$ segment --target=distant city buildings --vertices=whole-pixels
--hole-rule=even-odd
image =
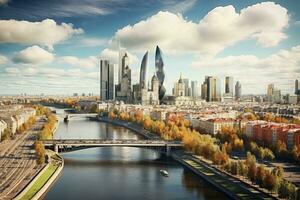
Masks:
[[[114,100],[114,65],[109,63],[109,61],[107,60],[100,60],[100,96],[101,100],[105,101],[108,100]]]
[[[125,103],[132,103],[146,105],[159,105],[161,101],[164,97],[166,91],[163,85],[165,76],[164,68],[164,64],[161,50],[157,45],[155,56],[155,73],[152,77],[150,82],[147,82],[148,56],[148,51],[144,55],[141,63],[140,72],[139,83],[132,85],[132,79],[131,70],[129,64],[129,59],[128,55],[124,50],[120,50],[119,55],[119,73],[118,77],[119,81],[115,86],[115,98],[117,101],[121,101]],[[113,99],[111,85],[113,85],[113,66],[108,63],[110,62],[101,60],[100,67],[101,71],[100,79],[101,77],[101,89],[100,91],[102,100],[109,100]]]
[[[276,88],[275,88],[274,84],[269,84],[267,88],[267,101],[271,103],[281,103],[282,99],[281,94],[281,90],[280,90]]]

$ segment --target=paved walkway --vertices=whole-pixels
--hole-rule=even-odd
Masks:
[[[194,168],[195,170],[204,175],[208,178],[214,183],[218,185],[226,190],[231,194],[237,198],[235,199],[258,199],[269,200],[276,199],[272,197],[255,189],[251,187],[250,187],[241,181],[222,172],[207,164],[202,161],[191,156],[182,156],[182,160],[187,164]]]

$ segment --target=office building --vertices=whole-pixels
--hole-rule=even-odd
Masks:
[[[181,80],[184,82],[185,87],[185,91],[184,96],[189,96],[189,79],[186,78]]]
[[[164,82],[165,77],[164,66],[163,58],[161,49],[157,46],[156,47],[155,59],[155,63],[156,77],[158,78],[159,82],[159,100],[161,101],[163,98],[166,92],[166,90],[163,84]]]
[[[229,96],[233,96],[233,77],[225,77],[225,94],[227,94]]]
[[[206,76],[205,79],[205,83],[203,83],[207,85],[206,100],[207,102],[216,101],[221,101],[221,91],[220,82],[218,78],[216,77],[210,76]]]
[[[191,95],[190,96],[194,98],[197,98],[199,95],[199,89],[198,82],[196,81],[191,81]]]
[[[240,100],[241,99],[241,95],[242,91],[241,92],[242,88],[241,90],[241,85],[239,81],[237,81],[235,85],[235,98],[236,100]]]
[[[109,63],[109,61],[107,60],[100,60],[100,96],[101,100],[105,101],[108,100],[113,100],[114,98],[114,65]]]

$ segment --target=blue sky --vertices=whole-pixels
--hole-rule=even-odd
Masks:
[[[235,81],[241,81],[243,94],[261,94],[266,92],[267,84],[272,83],[284,93],[293,93],[295,79],[300,77],[300,2],[295,0],[271,1],[180,0],[56,0],[49,1],[41,0],[0,0],[0,94],[18,94],[22,93],[33,94],[46,94],[99,93],[99,58],[105,58],[116,64],[118,59],[118,42],[129,52],[134,82],[138,80],[138,76],[141,59],[145,51],[150,50],[149,77],[154,73],[154,52],[156,44],[160,46],[164,54],[165,64],[167,93],[171,93],[171,89],[181,73],[186,78],[202,83],[206,75],[216,75],[224,82],[224,77],[228,75],[233,76]]]

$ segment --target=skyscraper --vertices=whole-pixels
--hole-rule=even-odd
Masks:
[[[195,98],[197,98],[199,95],[199,91],[198,82],[196,81],[191,81],[191,96]]]
[[[148,59],[148,50],[144,55],[142,61],[140,71],[140,89],[143,89],[147,87],[147,75]]]
[[[210,76],[206,76],[205,81],[206,86],[207,84],[207,88],[206,101],[210,102],[211,101],[221,101],[221,91],[220,82],[218,78],[216,77]]]
[[[295,83],[295,94],[300,95],[299,84],[299,82],[296,78]]]
[[[114,98],[114,65],[111,64],[110,65],[108,60],[100,60],[100,96],[101,100],[105,101],[106,100],[113,100]]]
[[[237,100],[241,99],[241,91],[242,93],[241,89],[241,85],[239,81],[237,81],[235,85],[235,99]]]
[[[116,100],[123,101],[127,103],[131,102],[132,100],[131,80],[131,70],[129,66],[129,59],[127,53],[125,53],[125,54],[121,60],[122,60],[121,65],[121,82],[118,82],[120,83],[116,85],[115,90],[116,95],[115,98]]]
[[[161,101],[163,98],[166,92],[166,90],[164,86],[163,85],[165,77],[164,66],[163,58],[162,57],[162,53],[159,47],[157,46],[156,45],[155,62],[156,75],[159,81],[159,100]]]
[[[124,57],[126,53],[125,50],[120,47],[119,48],[119,58],[118,73],[118,82],[120,85],[122,78],[122,66],[123,68],[122,64],[122,60]]]
[[[206,100],[207,96],[207,84],[204,80],[204,82],[201,86],[201,99]]]
[[[273,100],[274,84],[269,84],[267,88],[267,100],[270,102],[274,101]]]
[[[182,79],[185,85],[185,92],[184,96],[189,96],[189,92],[188,94],[189,90],[189,79],[185,78],[183,79]]]
[[[231,77],[227,76],[225,79],[225,94],[232,96],[233,96],[233,77]]]

